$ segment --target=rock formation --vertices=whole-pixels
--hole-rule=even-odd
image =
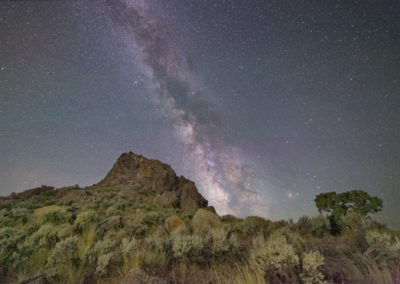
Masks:
[[[168,165],[156,160],[148,159],[140,155],[129,152],[121,155],[103,180],[99,182],[96,186],[103,186],[112,187],[119,190],[123,196],[134,196],[134,192],[139,191],[147,191],[155,195],[155,202],[163,206],[170,205],[181,208],[185,211],[190,212],[194,212],[199,208],[207,207],[208,202],[198,191],[194,183],[182,176],[178,177],[173,169]]]

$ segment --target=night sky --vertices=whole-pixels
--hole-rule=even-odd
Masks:
[[[195,181],[200,191],[221,214],[232,213],[239,216],[258,215],[276,220],[317,214],[313,200],[316,194],[329,191],[364,190],[383,199],[385,209],[375,217],[393,228],[400,229],[400,50],[400,1],[386,1],[201,0],[112,0],[102,1],[0,1],[0,194],[5,195],[45,184],[57,187],[78,184],[82,187],[96,183],[103,178],[121,153],[130,151],[171,164],[177,173]]]

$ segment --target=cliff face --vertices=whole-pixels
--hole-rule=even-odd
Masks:
[[[136,191],[141,190],[148,191],[155,194],[156,201],[162,205],[167,205],[171,204],[180,207],[185,210],[194,211],[202,207],[207,207],[208,202],[198,191],[194,183],[182,176],[178,177],[173,169],[168,165],[156,160],[148,159],[140,155],[129,152],[121,155],[115,163],[112,168],[102,181],[95,186],[103,186],[123,188],[125,194],[129,194],[129,191]]]

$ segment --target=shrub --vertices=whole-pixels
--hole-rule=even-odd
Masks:
[[[92,211],[85,211],[78,214],[74,223],[74,229],[81,232],[86,229],[90,227],[92,224],[96,224],[99,220],[99,217],[96,212]]]
[[[223,228],[219,228],[211,230],[210,235],[208,240],[211,251],[211,254],[215,256],[222,255],[229,253],[232,253],[237,249],[238,245],[238,241],[236,235],[237,234],[232,234],[229,238],[228,236],[228,232],[222,227]]]
[[[321,238],[326,235],[330,235],[330,225],[329,220],[322,215],[318,215],[318,216],[310,218],[306,216],[301,217],[294,226],[294,229],[302,235],[310,235]]]
[[[41,223],[45,223],[49,222],[55,224],[59,224],[69,222],[71,222],[72,218],[72,213],[68,212],[66,208],[62,207],[58,207],[51,210],[45,211],[41,214],[40,219],[41,219]]]
[[[107,275],[109,271],[111,271],[113,267],[119,266],[122,260],[121,256],[121,252],[119,248],[120,244],[116,237],[116,233],[111,233],[106,235],[103,240],[97,242],[94,248],[94,253],[97,257],[96,276],[103,277]]]
[[[173,251],[174,255],[176,258],[186,260],[190,262],[196,262],[197,259],[201,253],[201,252],[203,248],[203,240],[200,236],[196,235],[188,235],[186,236],[179,236],[174,239],[173,244]]]
[[[0,264],[4,267],[8,267],[17,262],[21,261],[21,258],[19,246],[22,242],[26,236],[25,232],[21,230],[13,228],[6,227],[0,229]]]
[[[127,238],[123,238],[121,242],[121,250],[124,256],[128,256],[132,254],[138,249],[139,245],[138,241],[134,238],[131,239]]]
[[[295,251],[298,255],[302,254],[305,250],[305,243],[301,236],[296,232],[292,230],[291,230],[287,227],[281,227],[281,228],[275,231],[271,234],[271,238],[281,236],[283,236],[287,242],[289,244],[293,247]]]
[[[323,281],[324,277],[319,270],[320,266],[324,265],[324,257],[320,252],[316,251],[312,251],[310,252],[305,253],[302,259],[302,271],[301,278],[303,282],[303,283],[307,284],[320,283],[326,283]]]
[[[198,209],[194,216],[193,215],[192,223],[192,227],[195,233],[200,233],[205,234],[209,232],[209,231],[218,227],[221,225],[221,221],[219,216],[216,214],[204,209]]]
[[[295,269],[299,264],[299,257],[296,253],[294,247],[288,243],[285,237],[281,234],[273,234],[266,242],[263,235],[259,235],[253,239],[250,251],[250,258],[256,269],[269,272],[273,276],[277,276],[280,281],[285,281],[290,282],[289,280],[293,277]]]
[[[28,209],[24,208],[16,207],[18,208],[15,208],[11,209],[9,216],[11,218],[15,220],[16,221],[21,221],[22,223],[26,223],[28,219],[29,212]]]
[[[79,266],[80,260],[78,253],[78,242],[79,240],[77,236],[73,236],[65,239],[56,244],[55,248],[52,251],[50,255],[47,263],[47,267],[53,269],[56,271],[65,271],[65,269],[73,268],[77,268]]]
[[[265,236],[269,235],[269,234],[272,230],[272,222],[263,218],[256,216],[249,216],[236,225],[236,230],[246,234],[247,235],[251,235],[256,236],[254,235],[262,234]]]
[[[143,237],[150,229],[153,224],[154,218],[156,218],[156,216],[147,214],[139,210],[138,210],[133,214],[128,215],[124,219],[124,227],[129,235],[135,237]]]
[[[2,228],[6,227],[10,227],[14,225],[15,222],[16,221],[6,215],[5,213],[1,212],[0,213],[0,227]]]
[[[37,246],[43,248],[50,248],[54,247],[56,243],[65,238],[70,234],[70,225],[66,224],[58,225],[58,226],[51,224],[44,224],[35,232],[27,239],[27,245],[33,247]]]
[[[341,220],[344,228],[343,227],[343,232],[346,233],[356,233],[359,231],[363,231],[363,232],[369,228],[370,228],[371,224],[370,218],[362,216],[360,213],[354,212],[349,212],[345,215],[341,216]]]
[[[55,205],[49,205],[51,206],[40,207],[42,208],[37,208],[33,213],[33,217],[36,218],[40,218],[40,217],[48,212],[55,210],[59,208],[59,206]]]
[[[227,232],[226,230],[222,228],[217,228],[219,229],[215,229],[211,230],[210,235],[211,243],[212,243],[211,247],[213,255],[214,254],[216,254],[220,252],[225,252],[229,250],[229,242],[227,238]]]
[[[373,257],[375,260],[383,265],[388,265],[391,261],[396,262],[400,261],[400,242],[397,237],[393,238],[387,233],[381,233],[377,231],[373,230],[369,230],[366,234],[365,238],[368,245],[368,249],[366,250],[365,254]]]
[[[319,215],[317,216],[312,218],[311,221],[311,233],[313,236],[321,238],[325,236],[325,235],[329,235],[331,230],[329,220],[325,217],[323,215]]]
[[[114,254],[112,253],[107,253],[99,256],[97,261],[96,274],[98,277],[102,277],[106,275],[107,275],[109,267],[111,266],[112,259],[114,256]]]

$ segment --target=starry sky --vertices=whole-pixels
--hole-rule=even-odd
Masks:
[[[258,215],[275,220],[317,214],[313,200],[316,194],[329,191],[364,190],[383,199],[385,209],[374,216],[394,229],[400,229],[400,187],[400,2],[392,0],[380,1],[363,1],[213,0],[104,0],[95,1],[1,1],[0,9],[0,194],[5,195],[45,184],[57,187],[78,184],[85,187],[101,180],[121,153],[130,151],[171,164],[177,173],[195,181],[200,191],[221,214],[232,213],[239,216]]]

